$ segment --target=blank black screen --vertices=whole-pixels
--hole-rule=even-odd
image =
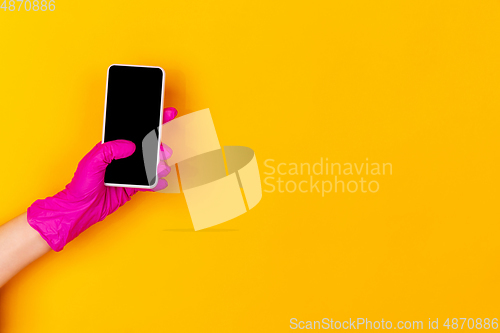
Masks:
[[[151,155],[143,155],[143,141],[147,134],[156,130],[156,136],[155,151],[157,156],[158,136],[158,128],[160,124],[162,108],[162,97],[163,71],[159,68],[138,67],[118,65],[112,65],[109,69],[108,73],[104,136],[104,142],[122,139],[134,142],[136,146],[134,154],[127,158],[112,161],[105,171],[105,183],[129,185],[137,185],[148,186],[152,185],[151,176],[149,180],[147,175],[156,174],[156,160],[145,163],[144,156],[148,156],[149,159],[158,157]]]

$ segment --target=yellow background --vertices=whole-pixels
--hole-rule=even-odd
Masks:
[[[335,194],[265,193],[261,203],[244,215],[212,229],[193,233],[188,210],[181,194],[138,194],[130,203],[74,240],[62,253],[50,253],[24,270],[0,291],[0,332],[288,332],[290,317],[305,320],[367,318],[374,320],[423,320],[453,317],[500,317],[499,173],[500,2],[496,0],[464,1],[194,1],[79,1],[57,0],[55,12],[0,11],[0,128],[1,166],[0,221],[4,222],[23,212],[34,200],[55,194],[69,182],[79,160],[101,139],[107,66],[114,63],[162,66],[166,72],[166,106],[175,106],[183,114],[210,107],[221,145],[244,145],[254,149],[263,174],[263,161],[316,163],[321,157],[340,162],[392,162],[394,175],[380,178],[380,192],[373,194]]]

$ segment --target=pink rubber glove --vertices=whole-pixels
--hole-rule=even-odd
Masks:
[[[82,232],[94,224],[102,220],[130,200],[133,195],[141,190],[132,188],[108,187],[104,185],[104,178],[106,167],[114,159],[126,158],[134,153],[136,144],[126,140],[115,140],[103,144],[99,142],[80,162],[72,180],[63,190],[52,197],[36,201],[27,209],[27,221],[35,229],[54,251],[61,251],[66,244],[75,238]],[[164,123],[174,119],[177,114],[177,110],[173,108],[165,108],[163,116]],[[170,168],[162,161],[158,168],[158,177],[164,177],[170,172]],[[172,151],[167,147],[161,144],[161,160],[166,160],[171,156]],[[164,189],[168,185],[165,179],[160,179],[153,191]]]

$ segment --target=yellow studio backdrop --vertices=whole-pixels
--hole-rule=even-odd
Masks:
[[[55,1],[56,11],[33,11],[0,9],[0,127],[1,162],[0,224],[24,212],[34,200],[54,195],[70,181],[80,159],[101,139],[107,67],[113,63],[162,66],[166,73],[165,106],[177,107],[180,115],[210,107],[221,145],[242,145],[254,149],[265,191],[261,203],[245,214],[213,228],[194,232],[183,194],[139,193],[132,201],[73,241],[60,253],[50,253],[21,272],[0,291],[0,332],[289,332],[291,318],[306,320],[365,318],[372,320],[422,320],[426,329],[429,318],[479,318],[500,318],[499,166],[500,84],[500,2],[496,0],[460,1],[180,1]],[[272,192],[264,178],[281,176],[265,166],[289,163],[319,163],[321,158],[340,163],[392,163],[392,175],[374,176],[381,188],[375,193]],[[309,175],[281,175],[285,181],[309,180]],[[315,180],[333,180],[324,174]]]

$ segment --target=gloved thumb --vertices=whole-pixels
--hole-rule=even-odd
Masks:
[[[97,167],[105,168],[109,164],[115,159],[120,159],[128,157],[132,155],[135,151],[136,147],[134,143],[130,141],[126,140],[115,140],[113,141],[109,141],[101,144],[98,149],[94,158]]]
[[[85,189],[90,188],[94,188],[96,184],[100,184],[103,182],[105,169],[114,159],[120,159],[125,158],[133,154],[136,148],[135,144],[133,142],[125,140],[117,140],[104,143],[99,142],[80,162],[71,183],[66,186],[85,192]]]

